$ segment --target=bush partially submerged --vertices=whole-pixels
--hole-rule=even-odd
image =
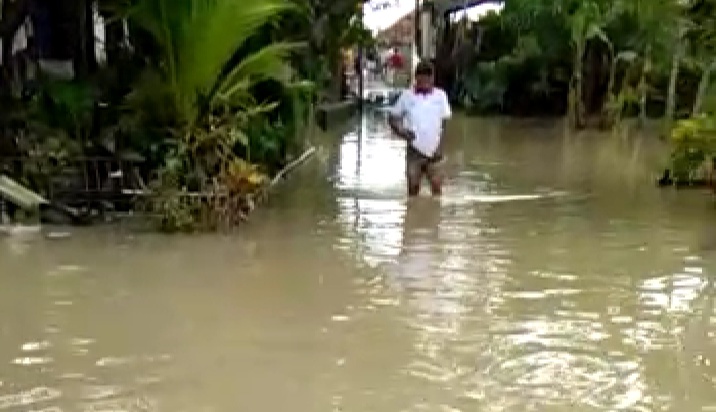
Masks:
[[[712,115],[704,115],[698,117],[682,120],[677,123],[672,131],[671,140],[673,147],[671,158],[674,179],[677,184],[688,184],[706,179],[710,179],[710,175],[713,171],[713,163],[716,158],[716,117]]]
[[[144,208],[158,229],[165,232],[187,232],[203,230],[212,230],[229,228],[245,220],[256,205],[264,196],[270,180],[258,165],[250,163],[235,157],[225,170],[210,178],[200,181],[191,181],[186,179],[181,169],[166,168],[150,185],[152,195],[146,201]]]
[[[262,193],[276,158],[282,155],[280,148],[287,145],[285,141],[278,142],[273,133],[282,124],[273,118],[282,103],[280,95],[291,95],[303,87],[289,61],[292,52],[302,47],[300,43],[275,42],[251,48],[250,40],[259,33],[260,29],[284,13],[297,11],[295,4],[278,0],[141,0],[132,18],[151,34],[160,51],[159,63],[149,68],[129,100],[134,110],[141,113],[159,112],[163,115],[144,117],[142,129],[157,130],[168,137],[163,143],[163,164],[152,187],[154,193],[148,207],[158,218],[160,228],[167,231],[202,229],[235,224],[244,219]],[[277,85],[278,92],[268,98],[257,96],[257,86],[270,81]],[[282,139],[286,140],[288,129],[280,129]],[[254,127],[268,122],[270,127]],[[270,168],[259,167],[255,161]]]

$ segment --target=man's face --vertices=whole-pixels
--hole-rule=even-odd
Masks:
[[[426,74],[417,74],[415,78],[416,86],[419,89],[429,89],[433,87],[434,82],[434,78],[432,75]]]

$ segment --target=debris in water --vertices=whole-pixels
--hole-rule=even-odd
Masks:
[[[35,234],[40,232],[40,225],[26,225],[16,224],[14,225],[0,225],[0,234],[8,235],[13,236],[20,235]]]
[[[53,240],[65,239],[71,237],[71,233],[69,232],[50,232],[46,234],[46,238]]]

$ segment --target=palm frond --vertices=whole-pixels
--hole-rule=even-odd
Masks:
[[[193,0],[200,5],[195,6],[195,15],[190,22],[179,58],[182,70],[179,74],[179,85],[185,92],[208,94],[214,87],[223,69],[239,48],[262,26],[278,15],[294,7],[291,3],[284,0]]]
[[[290,49],[296,47],[281,44],[273,45],[265,52],[260,50],[257,57],[240,62],[235,70],[227,69],[231,76],[222,76],[233,57],[260,28],[282,13],[298,8],[294,3],[283,0],[138,0],[128,17],[150,33],[161,48],[163,55],[162,71],[166,81],[171,87],[178,110],[189,122],[201,113],[200,107],[207,104],[211,106],[215,91],[221,89],[225,91],[231,88],[247,89],[254,80],[243,73],[263,73],[275,74]]]
[[[269,45],[261,49],[242,59],[240,63],[228,73],[221,83],[217,85],[217,93],[224,99],[230,99],[232,95],[242,88],[249,86],[245,80],[250,79],[252,83],[258,81],[269,79],[273,79],[281,81],[285,83],[291,81],[290,77],[291,69],[286,65],[286,60],[292,52],[305,46],[305,43],[287,43],[283,42]]]

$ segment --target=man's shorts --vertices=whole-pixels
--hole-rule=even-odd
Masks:
[[[430,179],[442,177],[442,161],[426,157],[415,149],[409,146],[406,150],[406,176],[409,182],[415,184],[419,183],[422,176],[424,174]]]

